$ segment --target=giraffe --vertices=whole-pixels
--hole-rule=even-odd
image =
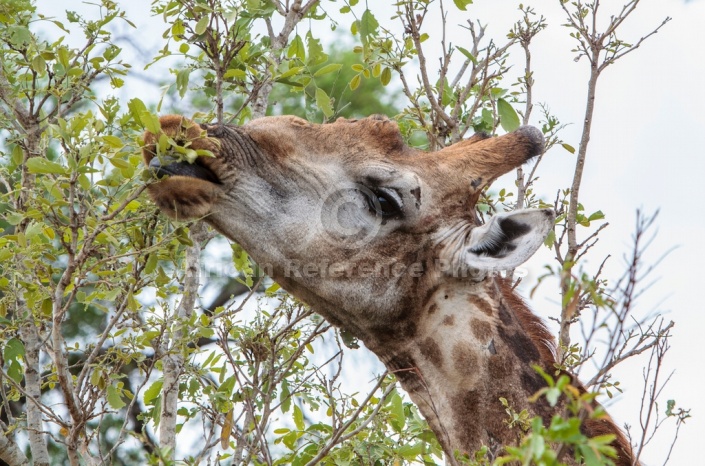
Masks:
[[[165,214],[176,219],[202,218],[225,236],[239,243],[281,286],[332,323],[352,333],[393,372],[436,434],[450,464],[456,464],[455,453],[472,453],[484,445],[492,457],[501,453],[500,446],[518,443],[518,431],[507,426],[505,408],[499,401],[504,397],[516,411],[525,410],[548,421],[560,409],[526,400],[546,384],[533,365],[552,371],[557,358],[554,340],[542,321],[534,315],[497,271],[513,268],[524,262],[540,247],[555,222],[551,209],[528,209],[496,214],[482,225],[475,211],[482,190],[496,179],[544,151],[543,134],[529,125],[495,138],[480,133],[431,154],[406,146],[396,123],[382,116],[317,125],[293,116],[264,117],[242,126],[196,124],[180,116],[171,115],[160,118],[162,133],[190,149],[209,149],[215,157],[200,157],[192,164],[159,155],[159,135],[145,133],[144,161],[158,179],[148,187],[152,199]],[[610,418],[586,421],[583,428],[586,435],[614,434],[619,466],[635,463],[629,442]]]

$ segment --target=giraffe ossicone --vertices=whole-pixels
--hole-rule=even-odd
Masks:
[[[145,134],[144,160],[160,180],[148,186],[151,197],[163,212],[176,219],[202,218],[227,237],[239,243],[284,288],[331,322],[357,337],[394,373],[429,423],[453,465],[456,452],[471,454],[485,444],[491,456],[501,454],[500,447],[517,443],[518,431],[507,426],[502,397],[518,412],[524,409],[548,421],[561,410],[544,402],[530,403],[527,398],[545,386],[545,381],[533,368],[536,364],[548,372],[555,370],[555,341],[540,319],[534,315],[498,272],[523,264],[542,244],[554,225],[554,214],[550,209],[516,211],[496,214],[482,225],[475,209],[483,189],[499,177],[543,152],[544,142],[540,130],[528,126],[495,138],[479,134],[435,152],[424,152],[406,146],[395,122],[379,116],[319,125],[291,116],[261,118],[242,126],[199,126],[179,116],[161,117],[162,133],[186,141],[190,149],[211,151],[215,157],[198,157],[194,164],[172,160],[159,153],[159,135]],[[582,429],[587,436],[614,433],[618,466],[632,465],[631,445],[610,418],[588,419]]]

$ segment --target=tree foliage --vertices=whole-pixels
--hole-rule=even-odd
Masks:
[[[116,21],[133,26],[118,2],[103,0],[80,12],[66,11],[66,19],[48,18],[29,0],[11,0],[0,3],[0,213],[0,357],[0,457],[6,464],[160,464],[213,462],[235,464],[440,464],[442,452],[429,427],[397,387],[392,374],[382,373],[367,393],[349,393],[341,375],[342,360],[357,343],[278,289],[236,244],[229,247],[228,267],[240,281],[236,299],[208,307],[199,300],[201,255],[212,266],[226,246],[201,224],[179,224],[165,220],[142,193],[150,178],[141,167],[141,134],[145,129],[157,133],[163,102],[128,88],[131,99],[113,97],[133,71],[112,31]],[[369,5],[353,0],[331,2],[262,0],[155,0],[151,11],[164,20],[163,31],[137,30],[138,35],[162,35],[163,44],[149,65],[150,72],[166,75],[164,58],[178,59],[165,90],[203,122],[242,123],[270,112],[295,113],[317,121],[376,113],[394,114],[406,138],[432,148],[442,147],[476,131],[507,132],[526,122],[539,121],[548,140],[547,149],[559,144],[572,153],[576,150],[559,138],[560,122],[546,110],[538,120],[533,114],[531,39],[548,25],[532,8],[520,8],[516,24],[502,43],[486,39],[486,26],[472,20],[465,23],[466,47],[446,43],[446,18],[472,9],[472,2],[399,1],[392,9],[393,28]],[[628,328],[641,249],[638,241],[625,281],[616,281],[611,295],[599,271],[583,271],[581,260],[604,225],[602,212],[586,210],[578,197],[579,177],[566,185],[553,206],[560,212],[556,233],[547,241],[559,259],[546,270],[560,281],[564,300],[559,310],[564,368],[577,369],[594,354],[590,346],[605,330],[609,336],[605,361],[589,385],[596,389],[619,390],[608,374],[613,365],[643,351],[653,351],[652,387],[658,387],[658,372],[672,324],[659,320]],[[550,388],[537,396],[570,398],[567,414],[545,426],[507,408],[507,419],[525,438],[495,463],[555,464],[568,446],[587,464],[609,464],[609,439],[581,437],[578,428],[586,405],[596,394],[575,395],[562,378],[545,373]],[[587,96],[594,95],[598,74],[636,47],[617,38],[617,29],[639,2],[631,0],[602,34],[592,30],[587,18],[598,13],[596,5],[562,1],[578,55],[592,64]],[[481,216],[508,208],[550,205],[533,194],[537,164],[528,175],[519,170],[516,187],[484,195]],[[569,340],[570,329],[586,308],[594,311],[588,321],[593,329],[582,346]],[[509,52],[525,55],[526,70],[510,85]],[[424,52],[429,39],[443,44],[438,71]],[[318,32],[331,27],[344,31],[349,47],[327,43],[331,36]],[[690,414],[669,402],[665,417],[680,424]],[[641,447],[660,424],[647,423],[632,440]],[[578,167],[586,161],[589,124],[577,150]],[[457,461],[489,464],[484,451]],[[656,407],[657,388],[644,408],[649,418]],[[423,20],[439,7],[442,26]],[[68,36],[84,38],[80,45],[69,45]],[[51,29],[58,39],[46,39],[41,31]],[[649,223],[643,218],[636,235],[642,235]]]

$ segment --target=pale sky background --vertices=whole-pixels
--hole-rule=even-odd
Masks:
[[[702,32],[705,21],[705,0],[643,0],[636,13],[623,25],[620,38],[633,43],[671,15],[672,21],[635,51],[608,68],[598,84],[596,112],[581,193],[587,211],[602,210],[610,224],[588,263],[596,267],[607,252],[613,255],[606,276],[616,279],[623,269],[621,257],[629,248],[638,207],[650,214],[659,208],[658,232],[645,258],[647,263],[655,261],[668,250],[676,246],[651,277],[658,279],[638,302],[642,314],[661,309],[676,323],[666,366],[674,375],[662,394],[662,413],[667,399],[675,399],[679,407],[691,408],[692,417],[682,429],[669,465],[705,464],[702,441],[705,436],[705,349],[705,307],[697,294],[702,291],[705,266],[705,210],[700,203],[705,197],[705,151],[701,132],[705,132],[705,40]],[[536,38],[532,49],[535,74],[535,102],[545,102],[562,122],[572,124],[562,132],[562,139],[577,148],[584,111],[587,61],[573,62],[572,45],[558,0],[532,2],[537,12],[546,16],[549,27]],[[467,18],[480,18],[489,25],[487,34],[501,42],[512,23],[519,19],[518,1],[477,0],[466,12],[458,12],[448,0],[445,7],[451,11],[449,24],[463,24]],[[638,426],[642,361],[633,360],[615,375],[626,392],[608,407],[618,423]],[[542,177],[536,189],[548,200],[554,199],[557,188],[569,186],[576,157],[559,148],[548,153],[538,174]],[[142,45],[160,46],[164,26],[148,14],[149,2],[119,1],[139,28],[129,34]],[[64,10],[95,11],[95,7],[76,1],[38,0],[39,11],[65,20]],[[645,466],[662,465],[672,437],[663,431],[643,456]],[[557,294],[548,286],[529,303],[542,316],[557,314]],[[121,95],[156,101],[158,91],[134,80]],[[551,256],[546,250],[526,264],[535,277]],[[432,46],[441,41],[429,27],[428,63],[437,63]],[[449,34],[449,41],[461,45],[469,43],[458,27]],[[381,24],[389,24],[386,14],[377,12],[381,2],[368,2]],[[166,72],[166,62],[149,69],[155,76]],[[602,2],[606,11],[623,3],[613,0]],[[139,71],[142,58],[135,56],[132,65]],[[339,8],[325,1],[329,12]],[[325,34],[324,27],[317,27],[316,33]],[[538,124],[538,111],[532,123]],[[129,57],[133,52],[124,44]],[[516,61],[522,55],[515,50]],[[517,70],[524,67],[517,61]],[[510,179],[503,186],[511,187]]]

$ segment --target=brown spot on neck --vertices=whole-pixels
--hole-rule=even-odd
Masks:
[[[479,409],[481,406],[481,395],[475,390],[471,390],[455,395],[452,399],[452,403],[454,407],[453,412],[454,430],[460,434],[459,440],[465,445],[479,444],[479,440],[481,439],[483,422],[478,422]]]
[[[469,303],[476,309],[480,311],[489,316],[493,316],[493,310],[491,304],[479,297],[475,295],[470,295],[468,299]]]
[[[444,316],[443,321],[442,319],[442,324],[446,326],[451,326],[455,325],[455,315],[451,315],[453,314]]]
[[[500,337],[506,346],[510,348],[515,357],[525,365],[540,363],[540,354],[536,344],[525,334],[521,328],[512,333],[508,332],[505,328],[500,326],[497,330]]]
[[[473,334],[476,338],[482,342],[485,342],[491,339],[492,335],[492,331],[491,324],[487,321],[479,319],[472,319],[471,323],[471,327]]]
[[[506,352],[500,351],[493,355],[490,355],[487,359],[487,376],[494,382],[505,379],[512,375],[514,375],[516,367],[515,360],[511,355]]]
[[[466,375],[476,375],[480,369],[479,363],[479,359],[475,350],[467,343],[458,343],[453,348],[452,356],[453,358],[453,367],[459,374]]]
[[[439,368],[443,366],[443,359],[441,350],[437,342],[430,337],[428,337],[419,345],[419,349],[422,355],[434,365]]]
[[[435,285],[429,287],[424,294],[421,303],[421,308],[423,309],[427,308],[428,304],[432,299],[439,287],[439,285]],[[431,314],[431,308],[435,305],[437,306],[434,301],[428,308]]]
[[[510,280],[497,278],[494,287],[495,292],[501,295],[502,305],[513,321],[515,319],[522,334],[526,336],[533,344],[534,348],[538,351],[540,361],[547,367],[552,367],[556,361],[555,358],[556,351],[555,342],[551,333],[540,318],[534,314],[519,296],[512,290]]]

